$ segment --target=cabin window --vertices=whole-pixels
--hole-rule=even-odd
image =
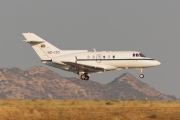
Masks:
[[[136,57],[139,57],[139,55],[140,54],[136,53]]]
[[[44,48],[45,46],[45,44],[41,44],[41,48]]]
[[[88,54],[87,58],[89,59],[90,57]]]
[[[105,56],[102,57],[105,59]]]
[[[133,57],[135,57],[135,54],[133,52]]]
[[[115,55],[113,55],[113,60],[115,57]]]

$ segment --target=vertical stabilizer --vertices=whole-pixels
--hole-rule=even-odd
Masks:
[[[33,33],[22,33],[23,35],[26,39],[25,41],[24,39],[25,42],[30,43],[32,47],[41,59],[42,60],[50,60],[54,57],[56,57],[60,55],[61,54],[61,50],[54,46],[38,36]]]

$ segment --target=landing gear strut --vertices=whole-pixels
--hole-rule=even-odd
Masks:
[[[142,67],[140,70],[140,75],[139,76],[141,79],[144,78],[144,74],[142,74]]]
[[[85,75],[85,73],[81,75],[81,79],[84,80],[89,80],[89,75],[88,77],[87,72]]]

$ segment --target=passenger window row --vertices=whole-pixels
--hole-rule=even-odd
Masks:
[[[92,59],[95,59],[97,57],[94,55],[93,54]],[[101,56],[97,56],[98,59],[101,59]],[[110,59],[111,58],[109,54],[107,58]],[[90,59],[90,56],[88,54],[87,58]],[[113,55],[112,57],[114,60],[115,56],[115,55]],[[104,59],[107,57],[104,55],[103,58]]]

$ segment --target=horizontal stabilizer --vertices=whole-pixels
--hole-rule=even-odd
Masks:
[[[24,42],[31,43],[31,42],[38,43],[42,43],[46,41],[44,41],[32,40],[23,40]]]
[[[44,42],[46,41],[35,34],[33,33],[22,33],[25,38],[26,38],[25,42]]]

